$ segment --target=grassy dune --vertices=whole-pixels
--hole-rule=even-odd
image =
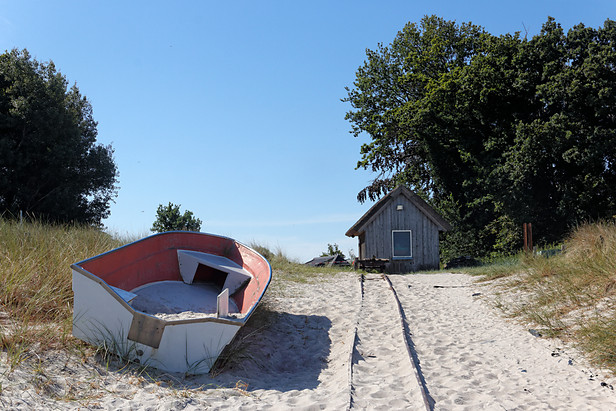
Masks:
[[[542,329],[542,335],[557,337],[570,341],[587,354],[594,363],[616,371],[616,225],[613,221],[579,226],[565,242],[565,252],[549,258],[539,256],[523,255],[503,262],[466,271],[473,274],[482,275],[486,280],[500,278],[504,286],[501,307],[509,314],[527,321]],[[514,292],[517,298],[510,298]]]
[[[38,223],[22,223],[0,219],[0,302],[0,348],[19,357],[18,353],[28,352],[34,345],[38,349],[65,347],[70,337],[72,321],[72,282],[70,264],[121,245],[120,241],[116,240],[99,230],[85,227],[74,227],[51,226]]]

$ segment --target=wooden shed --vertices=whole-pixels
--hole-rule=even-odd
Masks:
[[[452,227],[436,211],[417,195],[404,186],[398,186],[372,206],[346,233],[347,237],[359,237],[359,259],[387,259],[386,271],[393,273],[402,273],[428,269],[439,269],[439,232],[447,231]]]

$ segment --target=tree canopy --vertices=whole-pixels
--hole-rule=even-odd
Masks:
[[[610,217],[616,214],[616,46],[616,22],[607,19],[602,27],[595,29],[579,24],[566,33],[552,18],[548,18],[540,33],[529,39],[519,33],[494,36],[472,23],[459,23],[428,15],[418,24],[408,22],[390,45],[367,51],[367,59],[356,73],[356,78],[345,99],[353,107],[346,115],[354,135],[367,134],[372,140],[363,145],[357,167],[376,172],[376,178],[358,194],[358,200],[376,199],[399,184],[406,184],[434,206],[454,227],[444,241],[445,257],[466,254],[483,256],[493,253],[507,253],[519,248],[522,222],[533,222],[535,240],[544,243],[560,240],[572,226],[582,221]]]
[[[151,230],[154,232],[177,231],[194,231],[198,232],[201,228],[202,221],[194,216],[192,212],[187,209],[182,215],[179,208],[182,206],[169,202],[167,206],[159,205],[156,214],[156,219]]]
[[[53,62],[41,63],[32,58],[27,51],[13,50],[0,55],[0,212],[7,217],[16,216],[23,212],[51,222],[73,222],[100,225],[102,219],[108,216],[110,203],[117,194],[117,169],[112,157],[114,149],[96,143],[97,125],[93,118],[91,105],[75,84],[69,88],[66,78],[57,71]]]

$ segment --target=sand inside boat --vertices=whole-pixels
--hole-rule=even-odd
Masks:
[[[132,308],[168,321],[216,317],[216,306],[217,296],[221,292],[220,287],[207,283],[199,283],[187,284],[181,281],[161,281],[144,285],[130,291],[138,296],[131,303]],[[241,317],[238,307],[230,297],[229,302],[229,317]]]

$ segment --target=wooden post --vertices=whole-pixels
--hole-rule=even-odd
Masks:
[[[527,253],[533,250],[532,231],[532,223],[523,223],[523,231],[524,251]]]

